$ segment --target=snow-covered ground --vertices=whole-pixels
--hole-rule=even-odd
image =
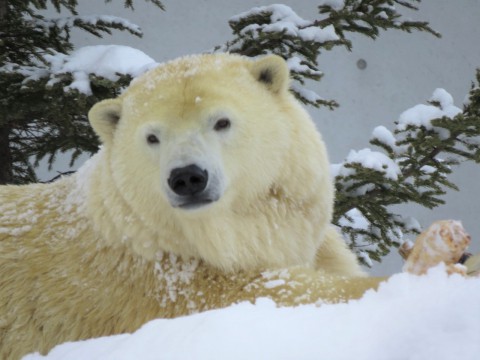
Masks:
[[[464,278],[458,275],[447,276],[441,266],[420,277],[407,274],[394,275],[376,291],[368,291],[362,299],[343,304],[315,306],[311,305],[287,308],[278,308],[269,299],[259,299],[256,304],[243,303],[222,309],[170,320],[160,319],[149,322],[135,333],[119,335],[60,345],[53,349],[47,357],[36,354],[27,355],[23,360],[35,360],[46,359],[55,360],[190,359],[202,360],[225,359],[296,359],[415,360],[476,360],[480,358],[480,278]]]

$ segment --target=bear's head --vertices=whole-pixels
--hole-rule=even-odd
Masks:
[[[248,61],[238,56],[203,55],[184,58],[158,67],[137,79],[121,97],[96,104],[88,114],[94,129],[111,155],[113,178],[126,197],[145,192],[137,189],[149,189],[146,200],[168,203],[173,208],[185,211],[206,209],[217,204],[229,207],[236,197],[252,197],[269,187],[281,168],[282,155],[289,145],[290,122],[283,110],[288,89],[289,75],[285,62],[277,56],[269,56],[256,61]]]
[[[223,268],[236,263],[245,264],[246,260],[238,260],[242,256],[260,262],[260,241],[271,247],[270,235],[279,221],[270,212],[277,211],[285,217],[290,216],[289,210],[277,205],[281,198],[288,198],[289,206],[300,208],[308,227],[319,221],[308,213],[316,211],[322,218],[322,222],[330,220],[332,195],[325,150],[309,117],[289,92],[289,72],[285,60],[274,55],[253,59],[235,55],[218,54],[185,57],[156,67],[135,80],[119,98],[99,102],[90,110],[89,117],[91,124],[103,143],[102,188],[94,197],[102,198],[97,205],[107,208],[98,216],[103,223],[106,218],[115,218],[115,226],[125,226],[121,231],[110,230],[111,236],[140,237],[140,232],[147,232],[158,245],[155,249],[174,251],[193,256],[202,253],[201,257],[215,259],[223,256]],[[242,232],[238,224],[252,228],[251,245],[237,239]],[[320,210],[313,208],[318,202],[311,192],[323,192],[324,204]],[[302,257],[293,250],[284,248],[285,256],[297,259]],[[313,239],[311,245],[303,245],[302,252],[311,252],[319,241]],[[298,241],[284,231],[285,242]],[[262,217],[263,225],[255,224],[255,217]],[[292,224],[290,232],[298,234],[299,230]],[[216,229],[218,233],[207,235],[203,233]],[[315,169],[320,170],[321,180],[314,173]],[[278,256],[270,256],[265,249],[265,258]],[[319,187],[319,181],[324,183],[324,188]],[[210,256],[201,252],[217,253]]]

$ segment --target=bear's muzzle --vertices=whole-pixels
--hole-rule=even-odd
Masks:
[[[209,178],[208,171],[200,168],[199,166],[194,164],[179,168],[176,168],[172,170],[168,179],[168,184],[170,188],[177,196],[176,207],[179,207],[183,209],[195,209],[211,203],[217,200],[210,196],[210,192],[206,190]]]

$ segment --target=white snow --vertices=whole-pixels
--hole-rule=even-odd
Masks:
[[[324,100],[324,98],[319,95],[314,91],[310,90],[295,83],[292,83],[290,86],[291,90],[298,94],[303,98],[312,103],[316,103],[318,101]]]
[[[347,228],[357,232],[355,239],[355,249],[356,255],[360,258],[370,267],[374,264],[369,255],[368,251],[378,251],[378,245],[370,240],[367,236],[363,235],[363,231],[369,231],[372,227],[372,225],[368,219],[363,215],[361,211],[354,207],[339,218],[338,223],[340,227],[339,231],[345,234],[345,239],[350,238],[346,234]]]
[[[345,5],[344,0],[319,0],[321,1],[317,1],[318,6],[329,6],[333,9],[335,10],[339,10],[343,9]]]
[[[158,64],[153,59],[141,51],[127,46],[113,45],[97,45],[95,46],[87,46],[80,48],[69,55],[59,54],[55,56],[46,56],[47,60],[51,63],[51,70],[54,75],[64,74],[69,72],[73,74],[74,80],[67,88],[71,88],[76,89],[85,94],[91,94],[89,74],[94,74],[115,81],[119,78],[118,74],[129,74],[134,78]],[[51,82],[57,81],[54,78]]]
[[[158,300],[161,307],[165,307],[168,301],[176,301],[179,294],[187,295],[193,291],[184,286],[178,286],[189,284],[195,275],[195,271],[198,266],[198,260],[194,259],[185,262],[181,261],[176,261],[179,259],[173,254],[159,254],[158,257],[159,261],[155,265],[155,272],[158,278],[166,280],[166,294],[158,295]],[[170,266],[167,267],[162,266],[162,259],[168,255]],[[193,303],[190,309],[195,310],[196,306]],[[179,290],[180,287],[183,290]]]
[[[46,29],[56,26],[61,29],[65,27],[72,28],[77,24],[82,23],[91,25],[102,24],[111,24],[124,27],[133,33],[140,36],[143,34],[139,26],[130,22],[130,21],[124,18],[119,17],[110,15],[84,15],[80,16],[73,16],[56,18],[46,19],[32,19],[36,24]]]
[[[409,231],[414,231],[419,232],[423,229],[422,228],[418,220],[413,217],[405,216],[407,217],[402,217],[395,220],[400,221],[404,224],[406,230]]]
[[[311,23],[298,16],[290,7],[282,4],[274,4],[269,6],[254,7],[247,11],[238,14],[230,18],[230,21],[237,22],[244,18],[251,16],[257,15],[263,13],[272,13],[271,18],[272,22],[276,22],[283,21],[286,23],[291,23],[294,27],[301,26],[307,26]]]
[[[340,38],[336,33],[334,27],[331,25],[321,28],[315,26],[314,22],[304,19],[297,14],[288,6],[281,4],[274,4],[267,6],[255,7],[230,18],[230,21],[237,22],[247,17],[270,13],[270,23],[261,25],[257,24],[252,24],[242,29],[242,33],[251,32],[262,32],[266,33],[271,32],[280,32],[284,31],[286,35],[299,37],[305,41],[312,41],[320,43],[330,41],[339,40]]]
[[[344,238],[349,239],[348,231],[351,230],[355,232],[355,254],[364,261],[369,267],[373,266],[373,260],[370,258],[369,251],[375,252],[379,250],[377,243],[374,243],[369,235],[365,235],[365,232],[370,233],[374,233],[379,231],[379,228],[374,224],[370,222],[358,208],[353,208],[341,216],[338,221],[338,225],[340,226],[340,231],[345,234]],[[389,234],[392,241],[400,243],[403,237],[402,231],[398,227],[389,231]],[[404,220],[403,217],[402,219],[398,219],[398,221]]]
[[[435,106],[422,104],[418,104],[402,113],[399,118],[399,124],[398,128],[403,131],[406,127],[406,125],[423,126],[429,129],[433,128],[430,122],[433,119],[438,118],[442,116],[442,110]]]
[[[447,109],[453,106],[454,102],[453,98],[445,89],[441,88],[436,88],[438,89],[435,89],[430,100],[431,101],[439,102],[442,109]],[[452,116],[456,115],[457,110],[453,112],[456,113]]]
[[[388,20],[389,18],[386,12],[384,11],[381,12],[377,14],[379,15],[377,15],[378,17],[383,19]]]
[[[372,138],[389,147],[388,152],[393,158],[389,157],[386,153],[374,151],[368,148],[359,151],[351,150],[346,159],[342,163],[330,165],[333,178],[340,176],[339,180],[351,196],[361,197],[376,187],[374,183],[362,183],[358,187],[353,176],[356,170],[348,165],[359,164],[363,167],[383,172],[386,178],[396,181],[401,173],[399,165],[404,159],[405,154],[409,151],[409,145],[397,145],[407,138],[416,136],[422,127],[436,132],[442,140],[449,137],[449,131],[443,128],[437,127],[432,124],[433,119],[445,117],[452,119],[463,111],[454,105],[453,97],[443,89],[439,88],[434,91],[430,101],[430,105],[419,104],[401,114],[394,132],[392,132],[384,126],[378,126],[373,130]],[[361,232],[367,230],[373,232],[379,230],[374,224],[369,222],[358,209],[353,209],[339,219],[340,226],[355,230],[355,243],[357,255],[363,258],[368,265],[371,261],[368,255],[368,250],[372,250],[372,244]],[[406,230],[420,230],[420,224],[413,218],[397,216],[396,221],[404,224]],[[401,228],[396,226],[391,230],[391,240],[399,243],[404,240]],[[423,165],[421,169],[423,178],[427,179],[439,170],[429,165]],[[419,191],[430,191],[431,189],[422,186]],[[444,161],[437,156],[436,161]],[[394,154],[390,154],[390,148]]]
[[[370,223],[356,207],[346,212],[339,220],[338,224],[342,227],[349,227],[361,230],[368,230],[370,226]]]
[[[343,163],[339,166],[337,165],[332,167],[336,176],[341,175],[347,176],[355,171],[352,169],[346,168],[342,165],[350,162],[350,164],[357,163],[363,167],[375,170],[384,173],[386,178],[397,180],[401,172],[397,164],[390,158],[386,155],[380,152],[374,151],[368,148],[357,151],[352,149]]]
[[[127,29],[133,33],[140,36],[143,35],[141,28],[137,25],[124,18],[119,17],[110,15],[84,15],[82,16],[64,17],[54,20],[59,27],[65,26],[72,27],[75,22],[81,22],[86,23],[91,25],[95,25],[101,23],[112,24],[123,27]]]
[[[313,41],[319,43],[323,43],[323,42],[339,40],[341,38],[337,34],[333,25],[329,25],[321,29],[313,26],[302,29],[300,29],[298,33],[301,38],[306,41]]]
[[[420,169],[423,173],[428,174],[432,174],[439,170],[435,168],[435,167],[427,165],[425,165],[420,168]]]
[[[393,134],[384,126],[377,126],[372,133],[373,137],[379,140],[383,143],[393,148],[394,147],[396,146],[396,140]]]
[[[269,281],[264,284],[265,288],[271,289],[272,288],[279,287],[277,286],[282,286],[286,284],[286,281],[282,279],[276,279],[278,280],[273,280]]]
[[[397,130],[401,131],[406,129],[409,124],[416,127],[423,127],[429,130],[436,130],[440,137],[444,139],[448,138],[450,134],[449,134],[448,130],[435,128],[432,124],[431,120],[444,117],[452,118],[462,112],[462,110],[454,105],[452,96],[446,91],[444,89],[438,88],[434,92],[430,100],[431,101],[439,103],[440,107],[432,105],[419,104],[405,111],[400,115],[397,127]]]
[[[296,56],[292,56],[291,58],[287,59],[287,63],[289,70],[293,72],[306,73],[317,75],[322,75],[322,72],[317,70],[313,70],[305,64],[303,63],[301,58]]]
[[[206,360],[267,359],[392,360],[396,359],[409,360],[431,359],[440,360],[478,360],[480,352],[480,278],[464,278],[457,275],[447,276],[442,265],[423,276],[397,274],[382,284],[378,292],[368,291],[362,299],[344,304],[314,306],[310,305],[277,308],[271,300],[259,299],[256,304],[242,303],[226,308],[174,319],[160,319],[149,322],[133,334],[125,334],[60,345],[52,350],[46,357],[35,354],[27,355],[23,360],[68,360],[187,359]]]
[[[372,134],[372,138],[377,140],[391,148],[391,149],[397,156],[405,153],[408,149],[408,145],[398,145],[397,141],[399,140],[395,136],[391,131],[384,126],[378,126],[374,128]]]
[[[94,75],[106,78],[112,81],[118,80],[119,74],[126,75],[130,75],[134,78],[146,71],[158,65],[154,60],[140,50],[131,47],[118,45],[98,45],[82,47],[68,55],[60,53],[46,54],[44,57],[48,64],[46,65],[39,62],[37,66],[19,66],[8,63],[0,68],[0,72],[15,73],[19,73],[25,76],[23,83],[26,87],[30,81],[34,81],[43,78],[49,78],[47,85],[51,86],[60,81],[65,74],[71,73],[73,77],[72,83],[67,86],[64,90],[75,89],[87,95],[92,93],[90,83],[89,76]]]

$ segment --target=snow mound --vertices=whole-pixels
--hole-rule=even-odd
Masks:
[[[440,266],[421,277],[405,274],[394,275],[376,291],[368,291],[362,299],[343,304],[315,306],[311,305],[277,308],[273,302],[267,299],[259,299],[256,304],[242,303],[227,308],[174,319],[160,319],[149,322],[133,334],[125,334],[60,345],[53,349],[47,357],[36,354],[27,355],[23,360],[58,359],[66,360],[101,359],[105,360],[140,359],[292,359],[377,360],[394,359],[477,360],[480,352],[480,279],[446,275],[444,267]]]

